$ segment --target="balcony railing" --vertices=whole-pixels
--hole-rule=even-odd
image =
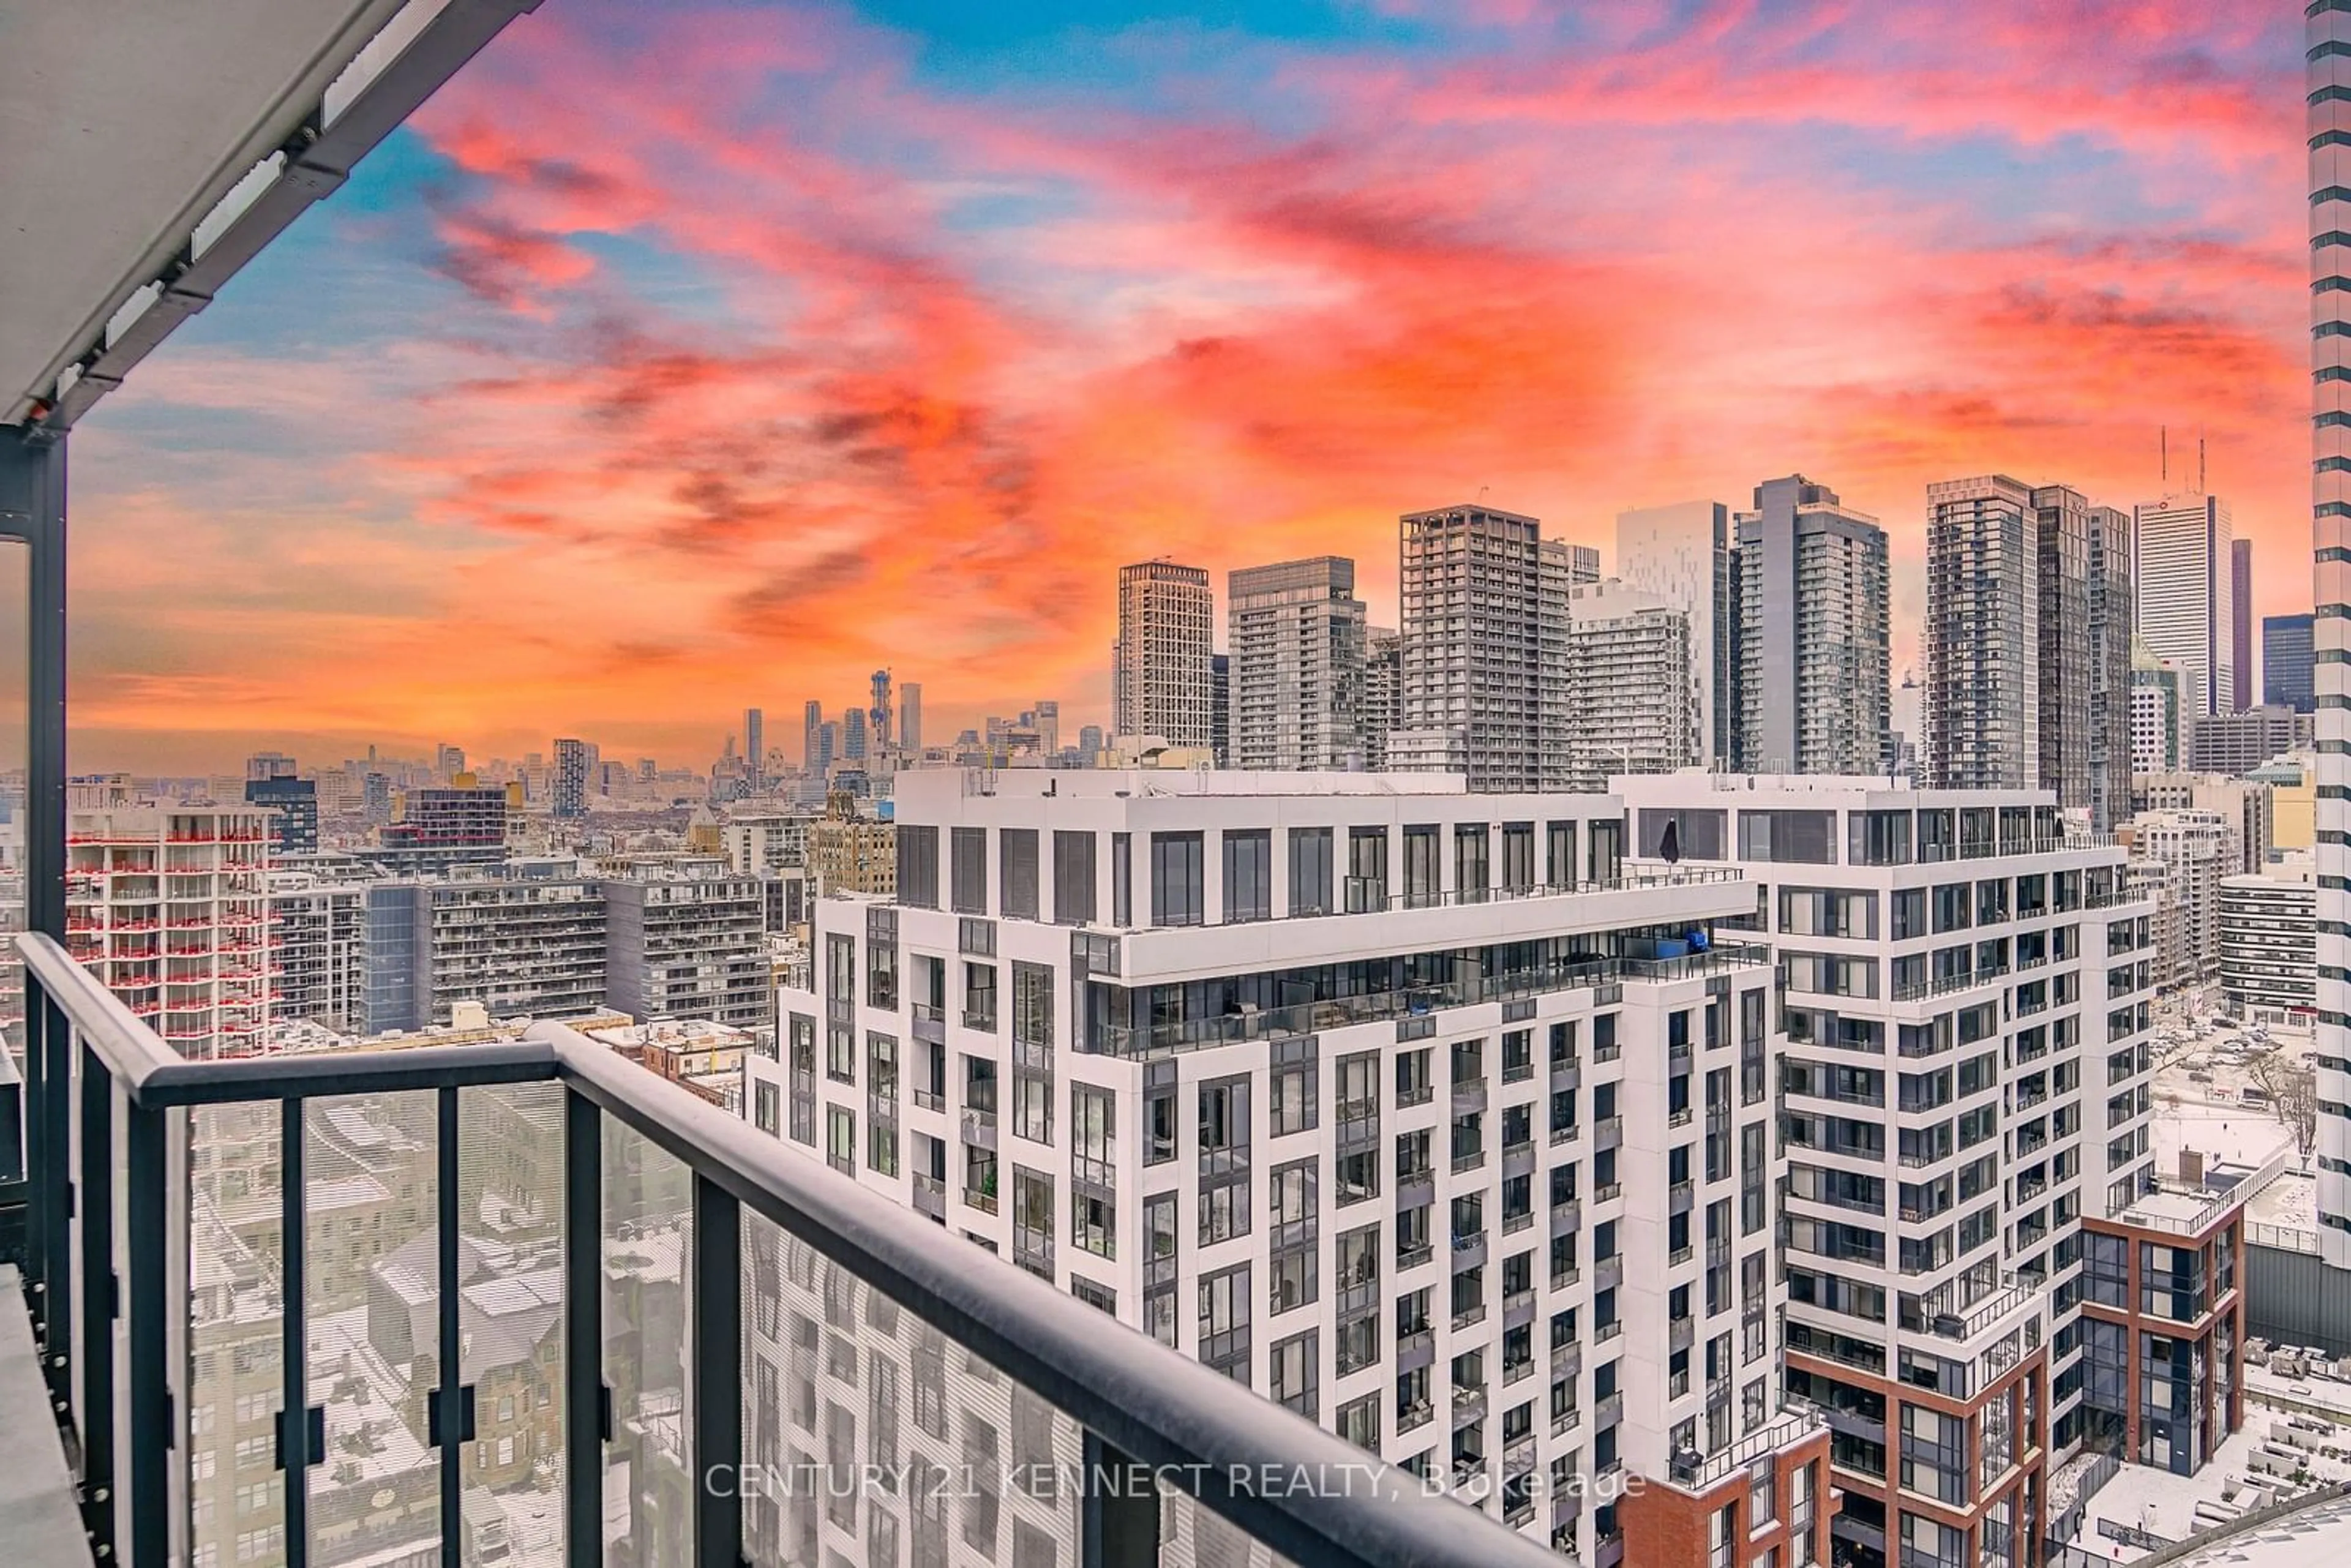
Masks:
[[[1104,1025],[1098,1033],[1099,1048],[1103,1053],[1134,1056],[1318,1033],[1357,1024],[1428,1016],[1445,1009],[1619,983],[1628,978],[1663,980],[1761,967],[1769,963],[1768,947],[1720,943],[1705,952],[1664,958],[1590,957],[1502,974],[1361,996],[1341,997],[1154,1025]],[[1614,1059],[1610,1048],[1595,1047],[1594,1060]]]
[[[1059,1559],[1126,1568],[1157,1563],[1164,1508],[1203,1507],[1290,1561],[1374,1568],[1542,1568],[1551,1554],[1396,1471],[1366,1466],[1357,1448],[1019,1270],[946,1240],[933,1221],[559,1024],[541,1022],[513,1042],[186,1061],[45,935],[18,937],[28,995],[28,1272],[45,1374],[70,1431],[94,1552],[101,1562],[162,1568],[241,1528],[193,1507],[191,1481],[246,1425],[258,1427],[282,1495],[268,1521],[286,1568],[308,1568],[313,1549],[350,1555],[350,1528],[406,1531],[364,1541],[368,1554],[476,1563],[485,1526],[528,1513],[508,1562],[587,1568],[620,1552],[657,1568],[724,1568],[785,1558],[781,1508],[745,1459],[775,1448],[783,1414],[752,1395],[758,1368],[803,1354],[778,1297],[912,1363],[899,1421],[942,1436],[960,1388],[1008,1383],[1084,1455]],[[350,1162],[385,1154],[366,1127],[392,1116],[422,1175],[409,1239],[359,1279],[320,1197],[348,1201]],[[494,1192],[504,1209],[499,1247],[460,1245],[483,1222],[471,1198]],[[1344,1489],[1252,1484],[1275,1469],[1354,1477]],[[608,1513],[608,1467],[627,1464],[626,1502]],[[262,1403],[297,1415],[270,1430]]]

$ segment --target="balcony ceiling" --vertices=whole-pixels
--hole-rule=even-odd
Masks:
[[[297,134],[331,81],[402,5],[397,0],[73,0],[69,3],[0,5],[0,423],[19,422],[66,366],[81,358],[132,293],[163,272],[200,220],[261,160]]]

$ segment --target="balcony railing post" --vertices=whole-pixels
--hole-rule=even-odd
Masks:
[[[564,1230],[566,1560],[570,1568],[599,1568],[602,1561],[602,1500],[606,1396],[602,1379],[601,1291],[602,1288],[601,1141],[601,1112],[594,1103],[576,1092],[565,1092],[565,1191]]]
[[[459,1089],[446,1085],[436,1091],[436,1140],[438,1234],[439,1388],[431,1396],[438,1401],[439,1418],[432,1434],[440,1443],[440,1516],[443,1563],[464,1563],[462,1457],[465,1441],[472,1436],[471,1423],[465,1418],[459,1261]]]
[[[157,1568],[165,1563],[172,1535],[170,1499],[179,1494],[169,1479],[170,1457],[183,1412],[174,1410],[167,1371],[169,1317],[183,1299],[166,1286],[167,1186],[166,1131],[171,1112],[131,1106],[126,1112],[127,1281],[129,1427],[123,1437],[128,1481],[129,1560],[134,1568]]]
[[[35,1228],[40,1239],[40,1308],[43,1361],[54,1409],[62,1416],[71,1412],[73,1371],[70,1363],[74,1291],[70,1220],[75,1202],[69,1120],[71,1025],[63,1010],[43,989],[37,1009],[28,1009],[28,1019],[38,1018],[37,1051],[40,1071],[35,1126],[39,1135],[34,1149],[36,1193]]]
[[[284,1479],[285,1568],[306,1568],[308,1545],[307,1475],[312,1459],[307,1388],[306,1179],[304,1174],[305,1100],[290,1097],[280,1102],[282,1407],[277,1415],[277,1459]]]
[[[695,1560],[697,1568],[741,1568],[741,1439],[740,1212],[737,1199],[697,1170],[693,1182],[693,1228],[691,1373],[691,1483],[694,1489]]]
[[[119,1286],[113,1269],[113,1195],[112,1079],[99,1055],[85,1045],[80,1051],[79,1095],[80,1158],[78,1211],[82,1266],[79,1429],[82,1451],[82,1510],[94,1556],[102,1562],[112,1556],[115,1540],[114,1324]]]
[[[1087,1429],[1081,1439],[1081,1568],[1155,1568],[1160,1560],[1160,1502],[1153,1487],[1138,1479],[1146,1474],[1126,1456]]]

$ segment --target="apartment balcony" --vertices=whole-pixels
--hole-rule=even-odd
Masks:
[[[374,1555],[429,1555],[488,1516],[532,1520],[538,1561],[588,1568],[621,1547],[662,1568],[737,1562],[767,1518],[750,1492],[691,1479],[732,1471],[749,1450],[751,1351],[793,1364],[771,1294],[806,1289],[804,1311],[864,1328],[866,1354],[923,1356],[929,1343],[1029,1392],[1105,1462],[1146,1465],[1166,1486],[1258,1464],[1360,1466],[1359,1450],[1196,1361],[1121,1327],[1063,1291],[941,1236],[945,1182],[917,1173],[913,1207],[856,1182],[554,1022],[507,1043],[184,1061],[47,936],[19,937],[33,1008],[29,1225],[36,1342],[0,1320],[0,1446],[30,1444],[8,1474],[21,1490],[47,1453],[53,1551],[39,1521],[13,1525],[11,1565],[89,1560],[163,1568],[226,1527],[184,1513],[193,1464],[212,1474],[218,1450],[175,1427],[172,1411],[226,1408],[228,1342],[266,1347],[287,1407],[311,1412],[272,1439],[308,1484],[285,1495],[284,1563],[308,1568],[319,1521],[365,1517]],[[402,1265],[424,1339],[464,1332],[473,1351],[415,1361],[422,1408],[466,1413],[448,1460],[407,1437],[419,1507],[370,1510],[369,1423],[397,1408],[381,1357],[347,1354],[373,1330],[331,1241],[319,1207],[342,1173],[305,1168],[327,1121],[364,1109],[410,1130],[430,1197]],[[1368,1568],[1539,1568],[1550,1554],[1401,1474],[1343,1497],[1203,1484],[1167,1506],[1211,1509],[1245,1537],[1292,1560]],[[560,1392],[534,1437],[546,1445],[487,1491],[475,1478],[505,1462],[470,1431],[496,1374],[468,1314],[499,1301],[536,1305],[526,1364]],[[260,1260],[220,1227],[212,1189],[191,1180],[225,1137],[283,1175],[266,1188],[280,1241]],[[459,1244],[479,1229],[454,1173],[484,1159],[544,1174],[539,1240],[511,1235],[492,1253]],[[1071,1520],[1113,1568],[1157,1563],[1163,1499],[1089,1488]],[[642,1466],[632,1500],[607,1506],[606,1465]],[[120,1336],[121,1352],[92,1361],[80,1353],[89,1331]],[[45,1412],[58,1399],[74,1440],[50,1447]]]
[[[916,1174],[913,1180],[914,1206],[917,1210],[936,1219],[944,1221],[946,1207],[945,1184],[942,1178],[925,1174]]]
[[[1817,1437],[1828,1429],[1822,1411],[1792,1399],[1759,1428],[1734,1443],[1727,1444],[1710,1453],[1687,1452],[1671,1457],[1667,1477],[1673,1486],[1692,1495],[1702,1495],[1766,1456],[1780,1453]]]
[[[1457,894],[1389,895],[1374,907],[1353,912],[1128,930],[1121,934],[1121,977],[1127,985],[1168,984],[1221,975],[1340,963],[1360,955],[1368,944],[1398,952],[1494,945],[1650,925],[1680,927],[1752,914],[1755,895],[1739,868],[1713,866],[1662,867],[1571,887],[1490,890],[1466,899]]]
[[[1592,989],[1604,996],[1627,980],[1667,980],[1700,975],[1726,974],[1768,967],[1769,948],[1724,944],[1702,953],[1655,959],[1594,957],[1544,965],[1497,976],[1264,1009],[1245,1005],[1233,1012],[1155,1025],[1105,1026],[1098,1031],[1098,1047],[1103,1053],[1134,1056],[1185,1051],[1219,1045],[1322,1033],[1353,1025],[1404,1019],[1429,1019],[1442,1010],[1491,1001],[1508,1001],[1571,989]],[[1249,960],[1217,972],[1230,973],[1270,967],[1270,960]],[[1594,1047],[1594,1061],[1616,1060],[1622,1047]],[[1256,922],[1243,929],[1258,930],[1280,922]],[[1456,936],[1444,944],[1457,946],[1471,939]],[[1408,1103],[1419,1103],[1424,1089]]]

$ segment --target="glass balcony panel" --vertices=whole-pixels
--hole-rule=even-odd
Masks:
[[[794,1568],[818,1563],[1046,1565],[1079,1561],[1082,1433],[1071,1417],[933,1330],[773,1223],[747,1212],[743,1218],[743,1539],[753,1568]]]
[[[1203,1568],[1220,1564],[1249,1565],[1265,1564],[1265,1568],[1300,1568],[1295,1561],[1261,1544],[1187,1494],[1179,1490],[1162,1490],[1160,1497],[1161,1563],[1192,1563]]]
[[[304,1293],[307,1399],[324,1412],[325,1451],[307,1471],[308,1559],[318,1564],[436,1550],[441,1538],[441,1456],[430,1443],[432,1402],[442,1379],[437,1094],[430,1090],[312,1100],[303,1105]],[[255,1484],[289,1485],[286,1473],[241,1471],[234,1505],[242,1511]],[[275,1500],[275,1518],[284,1522],[283,1496]]]
[[[274,1100],[190,1111],[188,1260],[190,1383],[185,1439],[176,1462],[185,1466],[193,1561],[266,1568],[287,1562],[282,1474],[275,1469],[275,1422],[284,1402],[280,1106]]]
[[[670,1568],[691,1563],[693,1489],[688,1448],[692,1180],[684,1164],[609,1116],[602,1123],[603,1380],[612,1393],[612,1438],[604,1449],[604,1561]]]
[[[553,1568],[563,1560],[564,1433],[564,1090],[555,1083],[467,1088],[459,1096],[458,1202],[461,1381],[475,1389],[475,1437],[461,1458],[463,1524],[469,1551],[492,1563],[504,1545],[506,1568]]]

